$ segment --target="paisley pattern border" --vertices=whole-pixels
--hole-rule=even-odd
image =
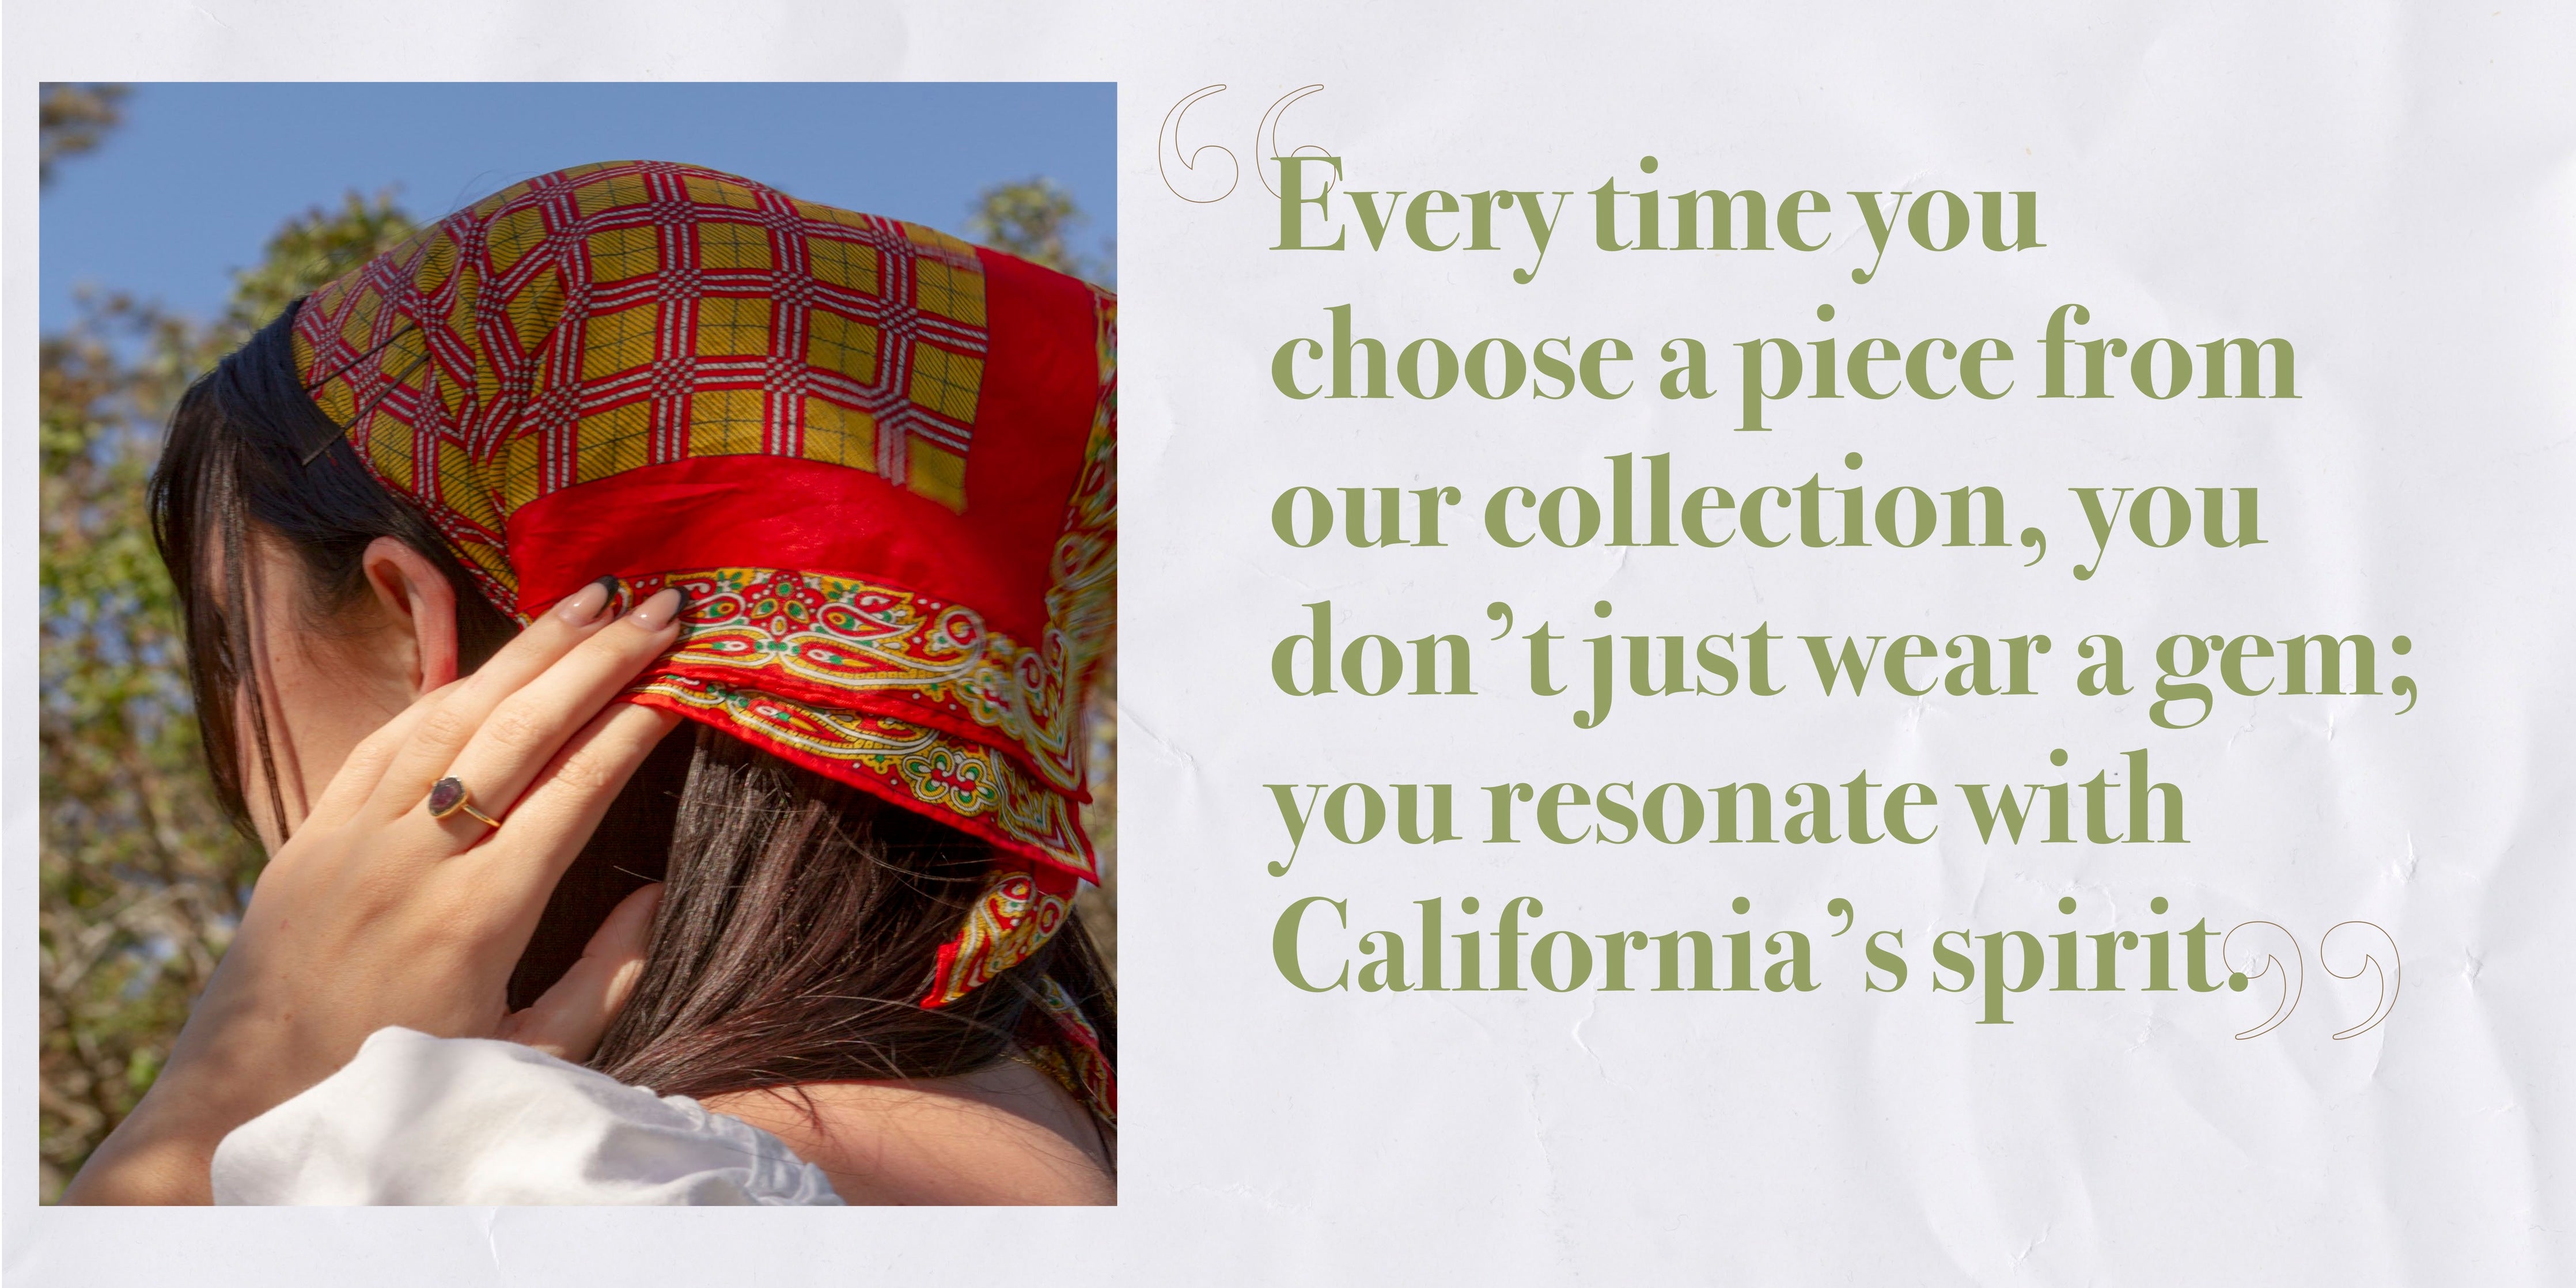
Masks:
[[[702,721],[786,759],[990,841],[1012,853],[1049,866],[1075,879],[1097,881],[1097,868],[1077,821],[1074,802],[995,749],[941,730],[891,717],[812,705],[764,691],[712,683],[691,676],[657,673],[627,690],[631,699]]]
[[[664,586],[680,586],[689,597],[678,647],[661,669],[728,687],[748,687],[826,706],[875,711],[1005,746],[1059,791],[1086,799],[1073,729],[1079,704],[1067,700],[1061,657],[1050,659],[986,625],[980,614],[967,606],[865,578],[754,567],[677,570],[622,580],[623,603],[639,602]]]

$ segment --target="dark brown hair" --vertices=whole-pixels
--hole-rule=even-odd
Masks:
[[[629,782],[555,892],[510,984],[511,1006],[525,1006],[567,969],[611,906],[645,881],[667,880],[643,977],[590,1063],[624,1081],[691,1096],[827,1080],[943,1077],[964,1073],[1057,1039],[1035,1003],[1038,980],[1050,977],[1079,1001],[1115,1062],[1114,991],[1078,915],[1038,954],[945,1008],[923,1010],[936,952],[972,905],[994,855],[988,843],[861,793],[705,727],[690,725],[665,740]],[[295,305],[189,388],[176,410],[149,492],[155,539],[177,589],[210,771],[222,803],[248,831],[244,753],[255,753],[274,819],[285,818],[263,703],[250,703],[248,748],[235,730],[235,694],[259,691],[251,633],[257,604],[282,589],[306,629],[322,634],[367,594],[362,554],[377,537],[399,538],[432,560],[456,590],[458,643],[466,671],[490,657],[517,629],[481,595],[422,512],[370,476],[341,433],[304,391],[292,358],[291,329]],[[299,558],[302,586],[262,589],[251,576],[210,576],[214,569],[247,569],[253,532],[278,540]]]

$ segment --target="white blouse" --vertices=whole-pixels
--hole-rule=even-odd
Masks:
[[[213,1158],[214,1202],[250,1205],[517,1205],[550,1204],[680,1205],[841,1205],[821,1169],[800,1159],[779,1138],[682,1096],[660,1097],[513,1042],[475,1039],[439,1039],[397,1026],[376,1031],[341,1071],[226,1135]]]

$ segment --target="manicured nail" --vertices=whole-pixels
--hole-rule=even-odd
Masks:
[[[614,577],[602,577],[559,603],[556,613],[560,620],[569,625],[580,626],[587,625],[597,618],[609,602],[615,591],[616,583]]]
[[[629,614],[626,620],[638,628],[650,631],[658,631],[668,626],[678,618],[686,603],[686,594],[677,587],[667,587],[652,596],[642,605]]]

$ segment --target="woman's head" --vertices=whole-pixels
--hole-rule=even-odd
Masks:
[[[665,741],[559,892],[513,990],[538,987],[624,889],[670,871],[653,964],[602,1063],[645,1060],[665,1090],[789,1081],[787,1066],[904,1076],[998,1053],[1031,1006],[1067,1015],[1073,1041],[1104,1053],[1115,1044],[1078,1022],[1108,1002],[1078,935],[1050,943],[1090,862],[1078,828],[1081,680],[1105,635],[1112,531],[1110,301],[1081,284],[908,226],[806,204],[726,175],[658,163],[624,163],[545,175],[461,212],[298,305],[189,393],[155,484],[159,533],[188,607],[193,666],[219,785],[270,836],[282,835],[359,730],[490,653],[529,614],[603,573],[630,602],[669,584],[690,594],[681,644],[630,692],[707,727]],[[787,1060],[800,1031],[820,1045]]]
[[[188,390],[174,416],[149,498],[155,537],[175,584],[212,777],[221,801],[273,850],[357,741],[424,691],[475,668],[515,632],[516,627],[482,597],[419,510],[378,484],[300,386],[291,351],[294,306]]]

